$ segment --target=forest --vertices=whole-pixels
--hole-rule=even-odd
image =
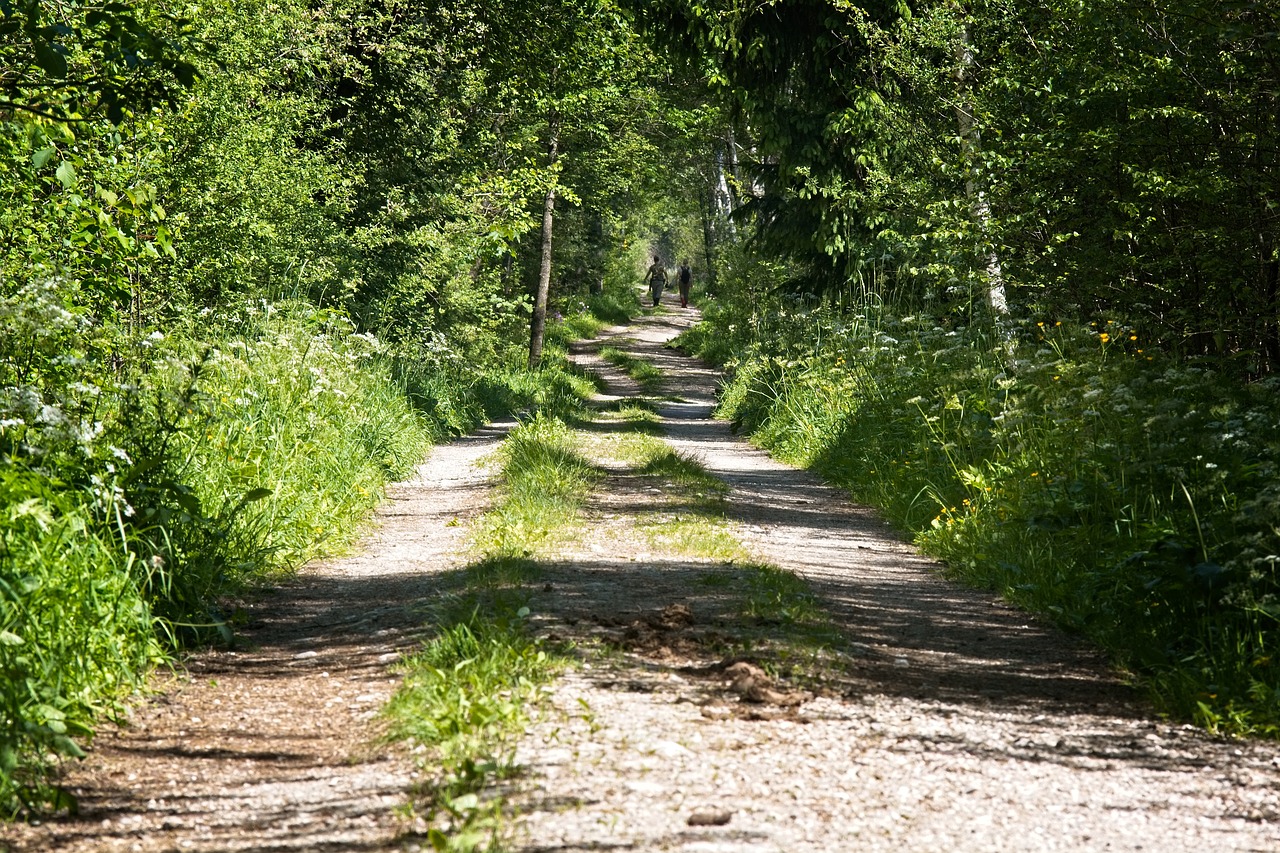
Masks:
[[[988,588],[1094,642],[1169,715],[1227,735],[1276,736],[1280,714],[1280,12],[1262,0],[870,0],[594,0],[411,2],[404,0],[0,0],[0,811],[9,816],[65,806],[50,778],[185,650],[233,640],[240,596],[353,543],[388,484],[410,473],[430,446],[506,412],[555,412],[583,383],[564,360],[569,342],[639,310],[638,289],[651,256],[693,259],[703,320],[681,345],[724,368],[719,414],[780,458],[809,467],[879,512],[959,581]]]

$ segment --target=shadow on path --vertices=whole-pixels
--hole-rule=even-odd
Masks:
[[[623,331],[626,350],[657,365],[667,378],[665,392],[679,401],[661,403],[659,410],[670,443],[731,486],[725,518],[741,525],[746,545],[766,559],[805,578],[820,596],[840,629],[861,653],[855,660],[858,685],[863,692],[928,698],[1036,713],[1051,707],[1066,712],[1087,712],[1104,708],[1109,715],[1149,718],[1153,710],[1107,670],[1104,656],[1059,630],[994,599],[991,593],[960,587],[940,577],[940,567],[904,543],[872,510],[851,504],[845,495],[808,472],[776,462],[768,454],[732,435],[728,422],[712,418],[719,371],[669,347],[669,341],[694,322],[694,313],[649,315]],[[640,586],[647,588],[655,579],[647,576]]]

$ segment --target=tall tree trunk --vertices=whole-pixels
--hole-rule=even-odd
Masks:
[[[974,64],[974,59],[968,27],[964,25],[955,46],[957,97],[955,109],[962,154],[965,161],[966,177],[965,190],[969,205],[969,215],[976,224],[983,239],[987,240],[991,216],[989,205],[978,181],[978,162],[981,152],[981,136],[973,116],[973,103],[969,90],[969,76]],[[985,266],[987,303],[997,320],[1003,320],[1009,314],[1000,259],[993,245],[987,244]]]
[[[1280,260],[1275,249],[1262,266],[1264,305],[1261,334],[1262,340],[1262,348],[1265,355],[1265,364],[1261,366],[1260,372],[1265,373],[1280,372]]]
[[[726,163],[729,175],[734,179],[731,186],[722,173],[721,177],[723,188],[730,212],[738,205],[737,193],[742,184],[736,142],[731,125],[726,129],[725,138]]]
[[[702,222],[704,255],[706,267],[704,273],[707,291],[715,294],[717,287],[715,254],[716,237],[714,227],[716,213],[715,208],[715,192],[713,188],[703,195],[699,204]]]
[[[556,193],[553,175],[545,197],[542,230],[541,261],[532,317],[528,368],[533,371],[540,365],[544,340],[552,258],[552,236]],[[554,168],[558,153],[558,120],[553,114],[549,131],[549,167]]]

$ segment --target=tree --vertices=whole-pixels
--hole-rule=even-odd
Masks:
[[[192,34],[189,20],[131,2],[84,3],[77,0],[0,0],[0,110],[18,111],[50,118],[81,118],[101,109],[112,122],[120,122],[127,110],[143,110],[162,103],[173,104],[184,89],[191,87],[197,74],[193,59],[204,47]]]

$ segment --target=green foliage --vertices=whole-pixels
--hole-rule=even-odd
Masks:
[[[370,335],[355,333],[340,315],[290,305],[259,312],[249,305],[227,318],[209,317],[213,322],[235,323],[230,335],[217,341],[201,373],[200,398],[175,440],[201,505],[227,515],[249,494],[264,495],[250,507],[241,507],[225,547],[239,555],[235,565],[225,567],[225,583],[294,568],[321,551],[331,551],[350,542],[358,531],[348,521],[366,517],[382,496],[385,483],[407,476],[426,452],[432,434],[445,434],[449,424],[431,423],[413,409],[401,388],[392,378],[378,341]]]
[[[404,660],[404,681],[384,711],[392,739],[410,741],[428,756],[422,765],[431,771],[415,807],[426,807],[430,842],[436,850],[472,851],[497,849],[502,816],[500,803],[481,796],[486,786],[519,770],[513,762],[514,741],[524,730],[530,709],[541,699],[543,686],[564,663],[528,637],[522,624],[528,609],[502,605],[483,607],[473,601],[474,609],[460,620],[445,619],[436,637],[418,653]]]
[[[1280,363],[1277,284],[1280,279],[1280,230],[1275,212],[1277,161],[1277,21],[1274,11],[1255,2],[978,2],[688,2],[632,3],[644,25],[684,55],[692,52],[733,109],[750,179],[734,216],[755,223],[761,250],[795,263],[781,285],[792,292],[844,297],[850,282],[914,311],[967,315],[996,278],[1014,307],[1087,322],[1115,315],[1131,318],[1145,339],[1182,353],[1229,356],[1246,376],[1274,371]]]
[[[79,743],[91,734],[99,716],[116,711],[150,665],[162,658],[152,631],[152,617],[138,580],[147,571],[107,538],[86,495],[33,472],[7,467],[0,471],[0,675],[0,816],[47,808],[74,808],[74,797],[48,783],[46,776],[62,758],[84,757]]]
[[[335,305],[348,293],[343,275],[357,258],[340,222],[352,203],[350,179],[340,162],[343,150],[326,126],[323,85],[325,66],[336,61],[338,36],[303,2],[203,0],[198,23],[201,37],[217,47],[216,64],[208,63],[206,75],[177,112],[166,116],[154,170],[173,219],[182,225],[179,258],[156,283],[170,298],[197,308],[233,305],[245,298],[306,299]]]
[[[0,340],[0,448],[6,460],[1,510],[7,515],[0,566],[4,629],[17,638],[4,647],[2,803],[10,811],[73,805],[43,781],[51,754],[79,755],[76,744],[175,644],[208,639],[230,640],[235,614],[219,610],[224,596],[352,540],[389,479],[405,476],[420,459],[432,435],[445,435],[458,425],[416,413],[374,338],[354,333],[340,315],[297,306],[263,310],[248,306],[167,338],[157,333],[132,341],[114,338],[74,307],[74,290],[50,281],[0,302],[6,321]],[[109,358],[129,354],[127,379],[112,372]],[[451,399],[463,410],[479,411],[460,388]]]
[[[801,308],[783,301],[766,321],[758,339],[727,331],[739,318],[723,311],[717,329],[743,346],[720,411],[787,459],[814,467],[882,511],[960,577],[990,587],[1095,639],[1144,676],[1169,711],[1229,730],[1274,731],[1280,718],[1273,687],[1280,679],[1271,659],[1276,647],[1275,496],[1270,483],[1280,461],[1274,426],[1280,419],[1269,383],[1240,387],[1209,365],[1181,365],[1153,352],[1134,330],[1113,322],[1087,328],[1051,320],[1025,324],[1010,345],[989,330],[931,319]]]
[[[0,456],[15,482],[0,509],[22,519],[81,519],[86,544],[49,569],[90,586],[112,583],[134,622],[97,619],[103,634],[118,637],[119,653],[81,671],[51,638],[56,618],[88,620],[64,628],[69,643],[89,629],[93,614],[29,606],[21,654],[41,665],[6,682],[1,799],[6,809],[68,805],[39,793],[54,733],[39,709],[64,707],[41,692],[76,684],[70,736],[80,736],[163,649],[230,637],[237,614],[224,611],[226,595],[350,542],[388,480],[410,471],[430,440],[466,431],[486,418],[522,409],[574,419],[594,385],[559,362],[569,342],[635,310],[624,249],[610,249],[640,215],[634,196],[659,182],[655,139],[668,140],[662,70],[610,2],[569,5],[373,3],[357,0],[88,4],[37,0],[0,5]],[[548,369],[531,373],[514,367],[527,327],[531,206],[555,183],[567,203]],[[552,105],[564,120],[565,157],[554,170],[541,161]],[[22,522],[1,561],[65,534]],[[567,76],[530,59],[534,32],[581,72]]]
[[[525,556],[535,552],[545,539],[574,518],[577,508],[599,474],[578,452],[573,432],[559,419],[540,412],[511,431],[500,451],[503,474],[502,494],[499,502],[477,529],[476,538],[478,546],[489,554]]]
[[[101,109],[112,122],[119,122],[128,110],[143,109],[164,103],[175,104],[183,88],[193,85],[197,72],[191,59],[204,46],[192,36],[188,22],[151,5],[123,2],[102,4],[65,0],[22,0],[0,4],[0,87],[4,93],[0,108],[48,117],[80,117]]]

